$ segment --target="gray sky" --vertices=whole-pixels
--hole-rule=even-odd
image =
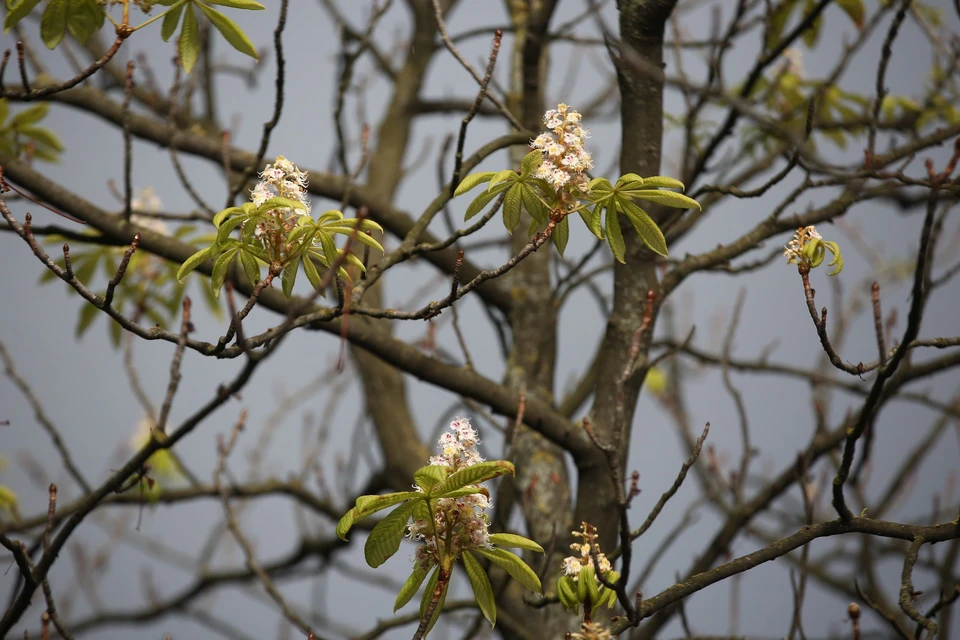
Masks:
[[[110,347],[104,317],[78,342],[72,332],[82,301],[58,284],[37,286],[42,267],[19,238],[4,233],[0,240],[0,300],[4,300],[0,336],[88,477],[100,482],[116,466],[143,412],[128,389],[120,352]],[[752,359],[773,342],[772,361],[810,367],[821,353],[795,270],[778,261],[743,280],[714,274],[693,275],[675,295],[680,333],[696,324],[695,345],[717,351],[738,290],[749,287],[733,354]],[[304,168],[328,169],[335,146],[331,117],[336,91],[337,35],[316,2],[293,1],[285,39],[289,75],[284,115],[267,155],[283,154]],[[194,580],[189,569],[148,559],[137,546],[154,540],[193,557],[223,514],[217,501],[200,501],[186,505],[145,509],[140,533],[132,510],[122,524],[128,540],[110,547],[110,568],[97,590],[105,610],[124,611],[144,607],[141,574],[148,567],[159,594],[169,596]],[[284,395],[313,379],[335,362],[339,342],[328,334],[298,332],[258,372],[240,401],[226,405],[184,442],[179,453],[201,480],[211,479],[217,435],[228,433],[241,408],[249,410],[249,422],[230,468],[241,478],[261,429]],[[760,453],[753,470],[768,476],[782,469],[807,442],[814,427],[807,386],[783,379],[733,374],[747,404],[754,443]],[[108,209],[117,206],[106,185],[122,176],[121,134],[87,115],[56,106],[45,123],[61,135],[68,149],[59,165],[43,168],[50,176]],[[266,451],[266,470],[280,478],[301,467],[303,414],[328,418],[331,438],[321,453],[327,482],[333,487],[337,458],[346,454],[361,405],[358,386],[341,379],[289,412]],[[332,624],[318,626],[331,638],[343,628],[361,631],[390,616],[395,594],[334,573],[313,581],[307,578],[284,582],[284,592],[297,604],[334,615]],[[636,417],[629,467],[640,470],[643,494],[635,501],[632,518],[640,521],[674,477],[685,455],[670,418],[645,390]],[[58,469],[56,454],[25,401],[6,379],[0,379],[0,418],[12,421],[0,431],[0,450],[12,463],[0,481],[16,490],[27,515],[45,510],[45,491],[31,482],[17,461],[26,453],[48,470]],[[752,570],[742,581],[740,634],[786,634],[792,609],[787,562],[779,561]],[[557,394],[582,372],[602,334],[605,320],[586,293],[572,297],[561,316]],[[408,160],[412,165],[395,203],[416,214],[434,197],[437,187],[435,155],[444,136],[458,129],[457,117],[431,117],[420,120]],[[715,371],[692,380],[687,392],[693,426],[711,421],[710,441],[727,462],[739,456],[739,418]],[[880,415],[870,490],[880,493],[888,479],[882,471],[896,464],[937,416],[912,404],[894,403]],[[218,81],[222,121],[240,115],[237,144],[252,150],[273,107],[273,55],[253,92],[234,76]],[[765,215],[787,188],[777,188],[759,200],[719,205],[691,235],[670,249],[675,257],[731,241]],[[857,207],[846,219],[891,260],[913,261],[920,221],[871,203]],[[289,500],[254,501],[243,512],[243,526],[264,561],[283,556],[297,543],[299,525]],[[224,617],[254,638],[276,637],[279,619],[257,585],[204,596],[195,606]],[[572,62],[569,47],[560,47],[554,59],[548,97],[579,107],[590,100],[611,72],[601,48],[581,58],[572,89],[563,72]],[[932,495],[956,480],[960,443],[952,430],[929,457],[899,518],[921,518],[931,510]],[[188,352],[171,422],[187,417],[239,366]],[[187,211],[193,204],[177,183],[167,154],[151,144],[134,144],[134,184],[154,187],[167,210]],[[923,87],[930,54],[915,23],[907,22],[892,59],[888,79],[892,92],[916,96]],[[643,589],[650,595],[670,585],[715,532],[719,515],[704,509],[697,524],[674,545]],[[504,371],[493,331],[475,298],[460,305],[470,351],[479,372],[498,380]],[[729,631],[729,588],[725,582],[690,598],[686,610],[696,632],[719,634]],[[847,629],[845,603],[814,587],[806,602],[805,630],[810,637]],[[473,97],[476,85],[448,53],[440,52],[428,74],[425,95]],[[157,404],[162,398],[173,348],[169,343],[135,343],[135,359],[144,383]],[[141,628],[110,627],[86,638],[157,638],[168,632],[176,639],[217,637],[194,621],[170,617]],[[432,278],[435,286],[418,303],[441,296],[446,285],[431,267],[418,265],[389,276],[388,304],[403,305]],[[455,396],[411,378],[408,388],[410,405],[426,438]],[[829,9],[821,49],[805,56],[806,71],[815,76],[834,60],[852,26],[836,7]],[[835,226],[825,226],[820,232],[844,246],[845,268],[839,279],[846,293],[869,291],[873,268]],[[931,299],[920,336],[957,335],[956,304],[960,289],[955,283]],[[449,22],[451,32],[506,23],[500,1],[464,0]],[[634,556],[642,563],[698,492],[692,476],[649,535],[637,543]],[[125,53],[145,51],[163,87],[169,85],[172,45],[162,43],[156,26],[131,39]],[[55,593],[74,593],[70,618],[86,617],[99,603],[76,593],[71,545],[51,573]],[[618,152],[618,124],[593,121],[590,145],[598,168],[608,167]],[[278,6],[270,1],[266,13],[230,11],[256,44],[269,44]],[[851,362],[874,359],[875,343],[869,318],[860,317],[841,352]],[[208,201],[222,203],[224,191],[217,167],[184,157],[190,175]],[[845,88],[872,93],[877,55],[859,55],[844,78]],[[407,12],[398,1],[377,30],[382,49],[403,41]],[[758,54],[754,34],[730,54],[725,76],[732,85]],[[467,137],[467,153],[506,129],[500,120],[477,118]],[[377,122],[388,95],[386,83],[376,78],[363,98],[370,123]],[[958,390],[955,374],[923,382],[915,388],[945,401]],[[409,571],[413,546],[406,546],[378,573],[402,582]],[[109,538],[91,517],[76,536],[90,554]],[[909,301],[909,283],[884,288],[884,309],[899,308],[902,321]],[[197,336],[211,341],[226,328],[197,304]],[[692,38],[709,33],[709,10],[682,16],[679,22]],[[567,254],[576,256],[591,246],[587,231],[576,222]],[[823,269],[812,275],[819,299],[837,317]],[[479,37],[462,46],[467,58],[478,66],[490,43]],[[243,563],[235,546],[228,544],[211,560],[215,567]],[[369,576],[358,543],[337,559]],[[668,133],[662,174],[676,172],[676,134]],[[899,585],[899,559],[881,567],[892,600]],[[245,325],[251,332],[278,321],[270,312],[255,310]],[[498,435],[475,417],[491,456],[501,451]],[[370,12],[368,2],[345,2],[344,12],[357,23]],[[399,325],[396,334],[412,341],[425,335],[426,323]],[[856,401],[854,397],[838,395],[832,407],[831,425]],[[556,24],[581,12],[584,2],[562,1]],[[248,62],[218,39],[215,49],[223,60],[244,65]],[[43,209],[31,208],[37,223],[69,224]],[[492,267],[507,259],[501,251],[470,256]],[[450,353],[460,353],[446,322],[438,335]],[[761,546],[740,537],[732,550],[737,556]],[[332,532],[332,523],[307,517],[310,530]],[[353,104],[346,115],[352,138],[360,130]],[[480,237],[503,237],[499,216]],[[825,200],[825,194],[796,202],[798,212]],[[667,110],[676,112],[682,103],[675,91],[668,96]],[[460,221],[468,199],[452,203],[455,221]],[[503,153],[488,160],[482,168],[504,168]],[[948,26],[956,31],[957,17],[942,0]],[[502,57],[496,77],[505,84],[507,56]],[[62,471],[46,472],[64,488],[68,485]],[[55,71],[67,72],[54,55],[44,51]],[[855,148],[835,154],[846,159],[861,152]],[[18,203],[11,207],[20,220],[27,209]],[[315,211],[339,206],[316,200]],[[425,144],[432,153],[412,164]],[[956,240],[956,220],[944,236]],[[26,618],[35,629],[39,608]],[[667,74],[676,73],[673,58],[668,56]],[[819,541],[813,551],[825,549],[834,541]],[[407,627],[387,638],[409,637]],[[334,411],[329,412],[331,394],[339,396]],[[605,19],[615,25],[611,6]],[[778,245],[771,242],[753,258]],[[917,580],[920,591],[934,587]]]

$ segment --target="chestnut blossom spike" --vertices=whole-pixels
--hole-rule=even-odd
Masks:
[[[814,226],[808,226],[806,227],[800,227],[795,233],[793,237],[785,247],[784,256],[787,260],[788,264],[800,264],[803,260],[802,253],[804,245],[812,239],[822,240],[822,236],[817,231]]]
[[[580,572],[585,568],[593,565],[592,552],[595,551],[597,556],[597,565],[601,574],[605,574],[612,570],[612,566],[608,558],[600,550],[597,540],[596,529],[584,521],[581,526],[581,531],[573,531],[572,535],[583,539],[582,543],[574,543],[569,546],[576,554],[563,559],[563,573],[571,578],[574,582],[578,581]],[[595,575],[598,585],[601,585],[599,578]]]
[[[572,211],[578,207],[580,203],[577,197],[587,194],[589,179],[587,173],[593,166],[592,156],[584,149],[584,141],[590,133],[580,125],[582,118],[580,113],[561,102],[556,109],[548,110],[544,115],[543,122],[549,132],[542,133],[531,141],[531,148],[542,151],[543,159],[533,175],[537,178],[545,180],[557,190],[572,189],[572,198],[565,199],[565,206],[568,211]]]
[[[261,179],[251,192],[251,202],[258,207],[274,197],[281,197],[301,203],[304,208],[278,207],[270,211],[270,216],[259,223],[254,233],[255,238],[262,238],[271,231],[282,227],[287,231],[292,230],[301,216],[310,216],[310,202],[307,196],[308,173],[300,170],[293,162],[281,155],[271,164],[267,165],[259,175]]]
[[[131,200],[131,209],[136,212],[131,215],[131,222],[137,225],[148,229],[162,235],[168,235],[170,231],[169,227],[164,221],[146,214],[158,213],[162,209],[162,204],[161,200],[152,187],[148,186],[138,192]]]
[[[427,568],[436,564],[446,552],[454,556],[469,548],[491,548],[489,528],[489,518],[486,512],[492,505],[486,490],[476,485],[470,485],[477,493],[459,497],[438,499],[433,523],[429,519],[417,518],[408,526],[407,538],[414,541],[422,541],[415,554],[415,561]],[[441,435],[438,442],[439,453],[430,458],[430,464],[449,467],[451,473],[484,461],[475,448],[479,443],[478,435],[467,418],[456,418],[449,426],[449,430]],[[417,491],[424,491],[417,485]],[[436,532],[444,532],[440,537]]]

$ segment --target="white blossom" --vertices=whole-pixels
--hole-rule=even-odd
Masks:
[[[803,261],[802,252],[804,245],[812,239],[822,240],[822,236],[817,231],[813,225],[806,227],[800,227],[795,233],[793,237],[788,244],[784,246],[785,250],[783,254],[789,264],[798,264]]]

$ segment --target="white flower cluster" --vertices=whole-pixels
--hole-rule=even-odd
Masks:
[[[455,498],[442,498],[438,500],[433,523],[423,519],[415,519],[408,529],[408,537],[413,540],[425,542],[416,551],[416,561],[427,566],[436,565],[445,550],[454,555],[467,548],[490,548],[489,519],[485,512],[492,504],[485,489],[475,486],[478,493]],[[478,442],[477,433],[466,418],[458,418],[450,424],[450,431],[441,435],[438,445],[440,453],[430,458],[430,464],[450,467],[451,473],[483,461],[476,449]],[[445,549],[448,539],[451,549]]]
[[[785,247],[784,256],[787,260],[788,264],[799,264],[803,261],[802,252],[804,245],[812,239],[822,239],[822,237],[816,230],[814,226],[808,226],[806,227],[800,227],[795,233],[793,237]]]
[[[131,211],[140,212],[131,214],[131,222],[137,225],[148,229],[162,235],[167,235],[170,229],[164,221],[149,215],[141,215],[156,213],[160,211],[162,207],[162,203],[159,197],[155,192],[152,187],[145,187],[131,199]]]
[[[584,622],[581,626],[580,632],[570,634],[570,640],[613,640],[614,637],[608,628],[597,622]]]
[[[278,156],[273,164],[268,165],[260,175],[261,180],[251,192],[251,200],[258,208],[273,197],[281,197],[302,203],[306,208],[305,210],[280,206],[271,211],[272,219],[260,223],[253,234],[259,238],[272,229],[281,226],[287,230],[291,230],[301,216],[310,214],[310,205],[306,191],[308,180],[307,172],[300,171],[296,165],[283,156]]]
[[[575,555],[565,558],[563,562],[563,571],[565,575],[571,577],[573,581],[577,581],[580,573],[585,567],[592,566],[593,561],[591,555],[594,550],[597,555],[597,566],[604,575],[612,569],[611,563],[600,550],[595,528],[585,522],[581,526],[582,531],[573,531],[572,535],[583,538],[583,543],[574,543],[570,545],[571,549],[577,553]],[[599,578],[595,578],[599,585]]]
[[[449,426],[451,431],[445,432],[440,436],[438,444],[439,454],[431,457],[429,461],[431,465],[439,465],[451,467],[453,471],[476,464],[483,461],[476,449],[479,442],[476,431],[470,424],[469,419],[463,418],[457,418]]]
[[[589,179],[585,173],[593,167],[592,157],[584,148],[584,140],[589,137],[589,131],[581,126],[581,114],[562,103],[555,109],[548,110],[544,116],[544,123],[549,132],[540,134],[531,144],[532,148],[542,151],[543,159],[534,176],[546,180],[556,189],[572,186],[585,193]]]

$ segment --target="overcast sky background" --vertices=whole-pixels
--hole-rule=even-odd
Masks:
[[[119,464],[142,412],[128,387],[120,353],[109,345],[105,316],[78,342],[73,330],[82,301],[59,284],[37,285],[42,268],[19,237],[4,233],[0,237],[0,338],[42,402],[86,476],[100,482]],[[72,543],[52,571],[54,593],[72,600],[70,619],[86,618],[92,610],[127,611],[145,607],[144,571],[163,599],[193,582],[197,552],[223,515],[216,500],[145,509],[141,529],[135,532],[136,510],[107,509],[108,520],[89,517],[76,536],[90,556],[106,544],[110,568],[94,590],[76,580]],[[717,351],[738,290],[749,286],[733,355],[753,359],[773,342],[772,361],[810,367],[821,353],[795,270],[779,261],[745,279],[713,274],[693,275],[675,295],[680,334],[696,324],[695,345]],[[329,169],[336,142],[332,127],[339,39],[317,2],[295,0],[285,35],[288,75],[285,110],[267,155],[283,154],[305,169]],[[228,434],[242,407],[249,411],[248,426],[232,459],[233,474],[243,478],[248,456],[284,395],[307,384],[333,365],[340,347],[336,338],[322,332],[294,333],[245,390],[242,401],[228,404],[191,434],[179,451],[188,466],[205,482],[212,477],[218,434]],[[300,468],[305,445],[302,424],[326,420],[331,434],[321,453],[328,485],[337,489],[336,461],[348,455],[355,425],[363,409],[359,388],[346,374],[314,385],[316,393],[286,415],[265,453],[267,472],[281,478]],[[779,472],[809,440],[814,426],[808,386],[784,379],[733,374],[733,380],[744,394],[758,456],[753,471],[767,477]],[[42,167],[49,176],[109,210],[118,207],[106,184],[122,177],[122,134],[86,114],[55,105],[45,124],[60,133],[68,149],[59,165]],[[291,601],[322,616],[316,627],[327,638],[365,631],[390,615],[395,593],[333,572],[311,579],[317,560],[309,561],[300,579],[282,582]],[[27,403],[7,379],[0,379],[0,417],[12,423],[0,430],[0,450],[11,463],[0,479],[19,494],[25,515],[45,511],[46,489],[32,482],[21,464],[26,453],[60,484],[62,501],[75,497],[47,435],[38,426]],[[634,503],[633,519],[641,520],[675,476],[685,455],[670,418],[645,390],[635,421],[629,468],[640,470],[643,493]],[[788,563],[778,560],[743,576],[739,633],[772,636],[787,633],[792,609]],[[892,403],[880,415],[869,495],[878,496],[907,449],[927,432],[937,415],[914,404]],[[436,155],[444,136],[458,129],[457,116],[420,118],[408,157],[409,170],[395,204],[416,215],[437,194]],[[561,315],[557,394],[561,395],[585,368],[602,334],[605,319],[587,294],[573,296]],[[239,117],[236,144],[253,150],[273,107],[274,57],[270,54],[257,90],[233,76],[218,81],[221,120]],[[714,373],[692,379],[687,392],[692,424],[713,423],[709,441],[727,462],[739,459],[739,423],[733,402]],[[600,47],[582,56],[563,44],[555,48],[548,98],[582,108],[608,80],[611,68]],[[202,596],[192,606],[225,618],[253,638],[282,637],[275,609],[256,583]],[[303,523],[289,499],[251,501],[241,519],[263,562],[280,557],[296,546]],[[914,260],[921,216],[904,216],[876,202],[857,207],[847,219],[892,262]],[[787,185],[758,200],[720,205],[670,253],[678,257],[733,240],[767,214]],[[934,494],[951,491],[960,459],[960,433],[949,429],[927,460],[898,518],[920,520],[930,512]],[[238,369],[239,362],[210,359],[187,352],[171,424],[189,415]],[[919,96],[929,65],[929,47],[915,22],[907,20],[890,63],[888,83],[893,93]],[[166,151],[138,141],[134,145],[134,185],[154,187],[168,211],[189,211],[194,205],[177,182]],[[644,594],[656,594],[686,570],[721,521],[716,513],[705,509],[644,585]],[[477,370],[499,380],[504,368],[493,330],[474,297],[459,303],[467,339]],[[413,265],[388,276],[388,305],[413,307],[443,295],[446,284],[430,266]],[[687,601],[688,616],[696,632],[722,635],[730,630],[730,590],[727,583],[703,591]],[[199,639],[218,637],[194,620],[171,616],[141,627],[107,627],[82,637]],[[845,602],[814,586],[806,601],[805,629],[809,637],[848,632]],[[476,84],[446,51],[440,51],[428,73],[426,97],[473,97]],[[823,74],[855,29],[841,11],[831,6],[820,47],[803,60],[810,75]],[[173,345],[137,342],[134,355],[144,383],[157,404],[163,399]],[[456,397],[409,378],[409,404],[426,439]],[[930,301],[920,337],[957,335],[957,284],[941,289]],[[820,231],[844,247],[845,269],[839,278],[846,292],[868,292],[874,271],[868,261],[835,226]],[[501,1],[465,0],[448,21],[451,32],[507,24]],[[128,41],[124,55],[144,51],[162,86],[169,86],[172,45],[161,43],[157,24]],[[639,567],[699,492],[692,476],[651,532],[634,546]],[[844,88],[872,95],[877,57],[885,26],[843,76]],[[404,2],[396,2],[377,29],[377,42],[398,63],[409,24]],[[588,122],[598,171],[610,167],[619,150],[617,122]],[[258,45],[269,45],[279,4],[269,0],[266,12],[228,11]],[[225,193],[218,166],[182,157],[192,179],[209,202],[221,203]],[[855,324],[841,354],[850,362],[875,359],[875,338],[866,315]],[[760,36],[754,31],[727,58],[726,79],[731,86],[756,59]],[[468,131],[467,154],[506,129],[501,120],[478,118]],[[377,123],[390,89],[377,77],[363,98],[368,120]],[[945,402],[958,391],[956,373],[913,386]],[[413,547],[407,545],[376,574],[390,576],[399,585],[409,572]],[[226,327],[198,303],[195,318],[198,338],[214,341]],[[909,282],[883,290],[884,310],[899,308],[902,326],[909,300]],[[679,18],[685,36],[709,35],[709,8]],[[181,562],[151,560],[140,549],[155,540],[184,554]],[[588,232],[574,220],[568,254],[575,257],[592,246]],[[901,558],[882,565],[888,597],[896,601]],[[812,275],[818,298],[837,317],[824,269]],[[490,46],[486,37],[469,40],[461,49],[477,67]],[[214,567],[243,565],[235,546],[227,543],[210,561]],[[676,175],[676,133],[667,134],[662,174]],[[359,543],[336,559],[367,577]],[[244,326],[249,333],[277,322],[276,315],[256,309]],[[339,2],[356,26],[370,13],[369,2]],[[475,417],[490,456],[503,450],[497,433]],[[424,337],[427,324],[413,321],[397,327],[397,335],[411,341]],[[554,21],[557,25],[582,12],[585,2],[564,0]],[[857,398],[837,395],[829,424],[832,428]],[[507,35],[495,78],[505,86],[511,41]],[[39,207],[30,207],[37,224],[70,224]],[[217,57],[243,66],[248,62],[217,39]],[[469,256],[493,267],[507,258],[502,250]],[[460,353],[445,321],[437,336],[450,353]],[[332,533],[334,522],[306,517],[310,531]],[[757,541],[740,537],[732,550],[738,556],[759,547]],[[950,31],[957,32],[957,17],[946,0],[939,1]],[[958,245],[955,216],[944,235],[944,248]],[[801,211],[831,196],[803,196],[792,210]],[[36,606],[17,628],[37,629],[40,609]],[[353,105],[346,113],[352,139],[360,130]],[[503,237],[498,215],[481,237]],[[42,52],[54,71],[68,72],[56,55]],[[504,168],[507,158],[500,152],[481,168]],[[679,114],[681,98],[671,91],[665,108]],[[787,234],[752,254],[756,258],[789,239]],[[353,486],[358,488],[369,466],[359,461]],[[918,575],[914,586],[931,594],[935,585]],[[450,205],[458,221],[469,201],[465,198]],[[109,521],[124,534],[121,543],[110,542]],[[18,202],[10,207],[21,221],[28,208]],[[7,600],[12,574],[6,575],[0,593]],[[439,626],[432,637],[461,637]],[[837,543],[826,539],[814,544],[815,553]],[[409,638],[411,626],[384,637]],[[615,8],[607,6],[604,19],[615,25]],[[339,204],[314,200],[319,212]],[[667,55],[667,74],[677,73],[673,58]],[[578,64],[572,86],[564,72]],[[864,627],[876,628],[876,619],[866,613]],[[585,23],[576,32],[594,33],[594,25]],[[838,160],[862,153],[835,151]],[[663,637],[681,635],[674,623]],[[703,69],[690,54],[690,71]],[[910,171],[923,172],[920,158]],[[36,37],[36,21],[26,31]]]

